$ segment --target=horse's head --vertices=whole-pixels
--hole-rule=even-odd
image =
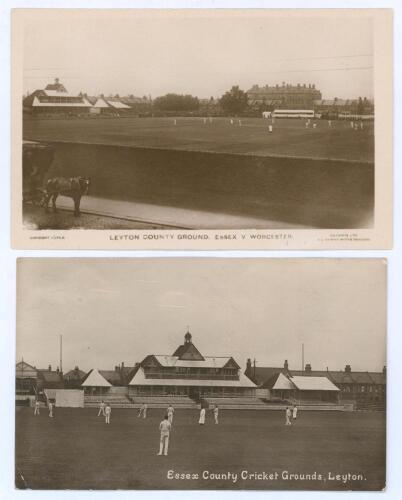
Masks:
[[[88,177],[80,177],[79,180],[81,191],[83,195],[88,194],[90,185],[91,185],[91,179]]]

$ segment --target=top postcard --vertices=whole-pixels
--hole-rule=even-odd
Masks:
[[[393,80],[392,9],[235,9],[128,10],[66,9],[15,9],[12,16],[12,246],[21,249],[164,249],[176,250],[353,249],[392,249],[392,144]]]

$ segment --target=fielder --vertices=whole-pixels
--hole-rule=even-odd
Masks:
[[[101,416],[105,416],[105,404],[103,400],[102,400],[100,404],[99,409],[98,416],[103,415]]]
[[[332,126],[332,121],[330,120],[328,120],[328,127],[331,128]]]
[[[268,128],[269,133],[272,133],[273,131],[273,126],[271,125],[269,125]]]
[[[205,423],[205,412],[206,414],[205,408],[201,408],[199,420],[199,424],[202,425],[206,424]]]
[[[34,415],[39,415],[40,413],[40,404],[38,400],[35,401],[34,410]]]
[[[294,405],[292,413],[293,419],[294,420],[298,419],[297,418],[298,409],[296,405]]]
[[[168,454],[169,438],[171,427],[171,425],[168,419],[168,415],[165,415],[164,420],[162,420],[159,426],[160,434],[160,444],[159,453],[156,455],[161,455],[164,453],[165,456],[169,455]]]
[[[219,410],[218,405],[215,405],[214,409],[213,410],[215,424],[216,424],[220,423],[218,422],[219,414]]]
[[[290,419],[292,414],[290,408],[288,407],[286,407],[285,418],[285,425],[290,427],[291,423]]]
[[[140,418],[142,416],[145,420],[147,413],[147,404],[143,403],[142,402],[141,408],[140,406],[139,411],[137,417]]]
[[[174,409],[172,405],[170,403],[167,409],[167,413],[169,424],[172,425],[173,419]]]
[[[52,402],[50,401],[48,402],[49,416],[51,418],[53,418],[53,406],[54,406]]]
[[[105,408],[105,422],[106,424],[110,424],[111,408],[110,404],[108,403]]]

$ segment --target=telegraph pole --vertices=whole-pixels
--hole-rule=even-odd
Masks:
[[[63,337],[64,336],[60,335],[60,370],[61,374],[63,372],[62,363],[62,341]]]

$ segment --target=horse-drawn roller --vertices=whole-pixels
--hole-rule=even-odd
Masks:
[[[56,211],[56,200],[59,195],[66,196],[72,198],[74,203],[74,216],[80,215],[80,202],[83,195],[88,194],[91,179],[82,177],[73,177],[69,178],[59,177],[46,178],[54,158],[54,147],[48,144],[30,141],[23,141],[23,203],[30,202],[35,205],[43,206],[47,212],[50,199],[52,201],[53,211]]]
[[[34,204],[41,204],[45,195],[44,184],[45,176],[49,170],[54,158],[54,147],[48,144],[30,141],[23,141],[23,156],[22,160],[23,176],[23,203],[30,202]]]

